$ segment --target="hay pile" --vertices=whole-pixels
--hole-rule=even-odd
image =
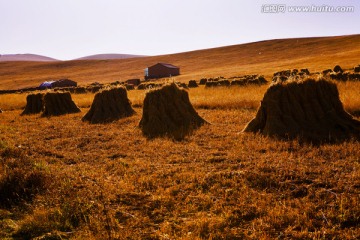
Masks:
[[[162,87],[163,84],[161,83],[149,82],[145,82],[140,84],[139,84],[137,88],[139,90],[147,90],[151,89],[158,88]]]
[[[36,114],[40,113],[43,109],[43,98],[44,94],[40,93],[36,93],[38,94],[30,94],[26,96],[27,103],[25,108],[21,115]]]
[[[261,85],[266,84],[269,82],[261,75],[246,75],[242,76],[236,76],[232,77],[231,86],[237,86],[254,85]]]
[[[62,87],[60,88],[54,88],[53,90],[57,92],[68,92],[73,93],[75,92],[75,88],[77,87]]]
[[[127,90],[134,90],[135,88],[136,87],[132,84],[125,84],[126,91]]]
[[[139,125],[144,135],[150,138],[161,136],[168,136],[178,140],[183,139],[186,135],[190,134],[193,130],[198,128],[207,122],[199,116],[191,104],[186,90],[180,89],[174,83],[165,86],[160,89],[148,92],[144,100],[143,111],[143,115]]]
[[[306,68],[305,69],[301,69],[299,73],[301,75],[305,75],[303,74],[310,75],[310,71]]]
[[[359,81],[360,79],[360,75],[359,73],[341,72],[336,72],[338,73],[333,72],[329,74],[330,79],[340,81],[349,81],[347,80],[354,81]]]
[[[356,73],[360,73],[360,65],[354,67],[354,72]]]
[[[86,91],[88,92],[95,93],[99,92],[102,88],[102,86],[98,85],[89,85],[91,86],[87,86]]]
[[[65,114],[76,113],[80,112],[80,110],[72,100],[71,95],[69,92],[49,92],[44,95],[43,99],[44,109],[42,115],[43,116],[56,116]]]
[[[189,89],[190,88],[194,88],[198,87],[198,85],[196,81],[197,80],[190,80],[188,84]]]
[[[188,89],[188,87],[186,83],[179,82],[175,82],[175,83],[178,87]]]
[[[217,80],[219,79],[211,79],[213,80],[209,80],[205,83],[205,87],[207,88],[212,87],[221,87],[225,86],[226,87],[230,86],[230,84],[231,84],[229,80],[225,79]]]
[[[85,94],[87,92],[85,87],[75,87],[74,89],[74,93],[77,94]]]
[[[322,142],[329,142],[347,139],[353,137],[360,138],[360,122],[356,120],[344,110],[342,105],[336,85],[323,79],[316,81],[312,79],[307,80],[298,82],[280,83],[275,84],[270,87],[265,94],[260,107],[255,118],[245,127],[244,132],[259,132],[265,135],[278,137],[286,139],[298,138],[301,140],[317,143]]]
[[[277,72],[276,71],[273,75],[272,82],[276,82],[281,81],[279,82],[284,82],[290,79],[293,80],[302,80],[310,75],[310,71],[306,68],[304,69],[300,69],[300,71],[297,69],[289,70],[285,70]]]
[[[200,85],[205,85],[208,80],[206,79],[208,78],[201,78],[199,84]]]
[[[332,69],[326,69],[322,71],[322,74],[325,75],[329,75],[332,71]]]
[[[334,72],[338,73],[342,73],[343,71],[343,69],[338,65],[336,65],[333,70]]]
[[[93,124],[98,123],[102,123],[111,122],[117,120],[121,118],[131,116],[136,112],[132,108],[129,100],[127,96],[127,92],[124,87],[112,88],[114,89],[103,90],[95,95],[94,100],[92,104],[90,109],[82,119],[84,121],[88,121]]]

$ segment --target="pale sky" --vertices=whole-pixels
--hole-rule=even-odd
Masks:
[[[67,60],[95,54],[108,53],[114,53],[148,55],[158,55],[231,45],[271,39],[286,38],[356,34],[360,34],[360,0],[305,0],[249,0],[245,1],[237,0],[0,0],[0,54],[30,53],[43,55],[63,60]],[[348,13],[310,12],[292,13],[287,10],[289,6],[312,6],[354,6],[354,12]],[[262,13],[263,4],[286,4],[286,11],[282,13]]]

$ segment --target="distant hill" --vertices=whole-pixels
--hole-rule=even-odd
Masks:
[[[55,61],[59,61],[59,60],[52,58],[40,55],[32,54],[7,54],[1,55],[0,53],[0,61],[35,61],[42,62]]]
[[[74,60],[102,60],[119,59],[124,59],[133,58],[146,57],[142,55],[120,54],[95,54],[97,55],[92,55],[76,59]]]
[[[312,72],[321,71],[339,65],[344,69],[352,68],[360,63],[360,34],[344,36],[304,38],[284,39],[277,39],[230,46],[165,55],[135,58],[105,60],[80,60],[49,62],[0,62],[0,89],[16,89],[37,86],[44,81],[54,79],[69,78],[81,84],[87,84],[95,82],[106,83],[134,78],[144,78],[144,68],[160,62],[169,63],[179,67],[181,75],[177,76],[175,80],[187,82],[191,79],[199,79],[203,77],[211,77],[222,76],[227,77],[248,74],[262,74],[269,80],[273,73],[281,70],[297,68],[307,68]]]

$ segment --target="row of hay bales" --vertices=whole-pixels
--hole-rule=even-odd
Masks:
[[[161,88],[162,86],[166,85],[166,83],[160,82],[141,82],[137,87],[138,90],[148,90]],[[185,83],[177,82],[173,83],[180,87],[185,88],[187,89],[188,87]]]
[[[273,75],[272,82],[279,82],[277,81],[283,82],[289,80],[287,79],[298,80],[303,79],[307,77],[311,74],[309,70],[306,68],[298,70],[299,69],[295,69],[289,70],[291,69],[275,72]]]
[[[201,78],[199,82],[199,85],[204,85],[207,83],[205,82],[212,81],[218,81],[225,80],[225,77],[221,76],[217,76],[219,77],[204,78]]]
[[[233,77],[233,78],[230,85],[233,86],[254,85],[260,85],[267,84],[268,82],[263,75],[245,75],[243,76],[237,77]]]
[[[177,140],[180,140],[197,128],[207,122],[199,116],[191,104],[186,90],[179,88],[177,84],[173,83],[161,88],[148,92],[144,100],[143,115],[139,125],[144,135],[150,138],[161,136],[168,136]],[[127,90],[123,87],[115,87],[115,88],[103,90],[95,95],[93,102],[88,112],[83,116],[82,121],[86,121],[93,124],[112,122],[119,119],[131,116],[135,113],[127,96]],[[41,93],[27,95],[27,104],[21,115],[35,114],[42,113],[41,116],[57,116],[67,114],[80,112],[80,110],[72,100],[70,92],[49,92],[45,94]]]
[[[142,82],[144,83],[140,83],[137,87],[138,90],[143,90],[152,89],[159,88],[163,86],[163,83],[157,82],[158,83],[152,82]]]
[[[337,65],[332,69],[327,69],[322,71],[322,74],[327,77],[328,77],[333,80],[342,81],[360,81],[360,64],[359,66],[355,66],[351,71],[345,71],[338,65]]]
[[[318,76],[328,78],[332,80],[345,81],[359,81],[360,79],[360,65],[355,67],[349,71],[345,71],[338,65],[337,65],[332,69],[328,69],[324,70],[320,73],[321,72],[312,73],[307,69],[301,69],[285,70],[274,73],[272,81],[275,82],[279,81],[282,82],[289,80],[302,80],[311,76],[311,77]]]
[[[311,79],[307,79],[302,81],[279,82],[272,84],[265,94],[260,107],[256,116],[245,128],[243,132],[257,132],[269,136],[277,137],[283,139],[292,139],[296,138],[314,143],[330,142],[352,138],[360,139],[360,123],[344,110],[342,105],[336,85],[324,79],[317,80]],[[175,84],[171,84],[155,90],[149,91],[144,99],[143,114],[139,125],[144,135],[150,138],[162,136],[169,136],[179,141],[194,130],[207,123],[207,121],[201,118],[190,103],[187,91],[181,89]]]
[[[322,72],[326,74],[327,73],[333,72],[337,73],[342,72],[340,73],[344,72],[343,67],[342,69],[340,65],[336,65],[333,69],[327,69]],[[353,73],[359,73],[360,71],[360,63],[359,65],[355,66],[351,69],[348,70],[355,72]]]
[[[30,94],[27,97],[27,102],[26,106],[24,110],[21,114],[22,115],[36,114],[41,113],[41,116],[47,117],[50,116],[57,116],[67,114],[80,112],[80,110],[72,100],[70,92],[49,92],[45,94],[44,93]]]
[[[224,87],[235,86],[256,85],[261,85],[266,84],[269,82],[261,75],[245,75],[243,76],[231,77],[227,79],[223,77],[209,78],[204,78],[200,79],[199,83],[195,80],[190,80],[188,84],[189,89],[190,88],[194,88],[199,86],[200,85],[205,85],[206,88],[213,87]]]
[[[354,72],[356,73],[360,73],[360,63],[359,65],[354,67]]]
[[[249,122],[243,131],[258,133],[283,139],[297,139],[315,143],[330,142],[352,138],[360,140],[360,123],[344,110],[338,94],[337,85],[324,79],[316,80],[308,78],[303,81],[289,81],[273,83],[266,92],[264,96],[255,118]],[[191,104],[186,90],[179,88],[177,84],[173,83],[150,91],[146,95],[143,106],[143,113],[139,126],[145,136],[149,138],[165,136],[180,140],[208,122],[200,117]],[[127,97],[127,91],[123,86],[111,89],[104,90],[96,94],[90,109],[82,119],[91,123],[106,123],[135,114]],[[30,109],[34,111],[42,110],[44,116],[64,114],[65,110],[69,113],[80,111],[72,101],[70,93],[51,93],[34,95],[29,95],[26,108],[23,114]]]
[[[148,92],[144,100],[142,117],[139,123],[139,126],[146,137],[151,138],[162,136],[167,136],[177,140],[181,140],[197,128],[207,122],[199,116],[191,104],[189,98],[187,91],[179,88],[178,84],[173,83]],[[127,97],[127,93],[125,88],[121,87],[102,91],[96,94],[93,102],[89,111],[81,120],[93,123],[105,123],[114,121],[121,118],[132,116],[135,112],[131,106],[130,100]]]
[[[103,89],[107,88],[110,86],[123,86],[128,90],[134,90],[135,88],[136,87],[132,84],[129,84],[121,82],[116,81],[109,84],[107,84],[93,83],[87,86],[81,87],[69,87],[55,88],[53,89],[55,92],[68,91],[71,93],[78,94],[92,93],[96,93]]]
[[[81,86],[73,87],[75,86],[65,87],[56,87],[48,89],[48,88],[43,89],[39,89],[39,87],[26,88],[18,90],[0,90],[0,94],[26,93],[37,91],[44,91],[49,92],[47,91],[62,92],[67,91],[73,94],[98,93],[97,92],[108,87],[115,86],[124,86],[127,90],[131,90],[135,89],[135,85],[133,84],[129,84],[125,82],[121,82],[118,81],[107,84],[102,84],[97,82],[89,84],[88,86]]]

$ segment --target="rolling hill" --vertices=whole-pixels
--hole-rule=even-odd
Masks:
[[[92,55],[75,59],[73,60],[102,60],[119,59],[126,59],[131,58],[146,57],[142,55],[120,54],[95,54],[97,55]]]
[[[0,62],[9,61],[29,61],[42,62],[55,61],[59,61],[59,60],[52,58],[40,55],[32,54],[3,54],[5,55],[0,55]]]
[[[78,60],[55,62],[0,62],[0,89],[16,89],[27,87],[38,86],[40,82],[51,79],[68,78],[75,80],[81,85],[95,82],[104,82],[123,81],[130,78],[142,78],[144,68],[159,62],[167,62],[180,67],[181,75],[176,77],[176,80],[185,81],[195,78],[218,76],[230,76],[248,74],[262,74],[269,78],[274,72],[290,68],[307,68],[312,72],[330,68],[338,64],[345,68],[350,68],[360,63],[360,35],[355,35],[328,37],[300,38],[288,39],[279,39],[222,47],[174,54],[137,58],[102,60]]]

